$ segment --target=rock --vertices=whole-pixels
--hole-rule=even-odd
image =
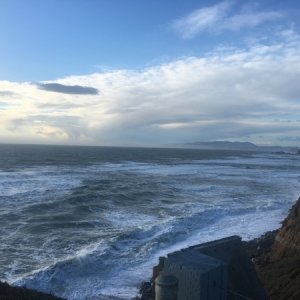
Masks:
[[[54,296],[35,291],[26,288],[20,287],[14,287],[9,285],[9,284],[2,282],[0,282],[0,299],[3,300],[14,300],[12,299],[19,300],[56,300],[63,299]]]
[[[291,209],[288,216],[284,221],[281,228],[276,236],[271,257],[271,261],[275,262],[285,257],[290,257],[296,255],[300,253],[300,197]]]
[[[140,297],[138,296],[132,299],[133,300],[148,300],[152,299],[153,291],[153,287],[151,282],[149,281],[144,281],[140,284],[139,291]]]
[[[142,282],[141,286],[140,287],[141,300],[145,300],[152,299],[152,286],[151,282]]]
[[[266,265],[262,267],[258,268],[258,274],[261,279],[268,294],[270,300],[300,300],[300,255],[296,255],[289,258],[287,257]]]
[[[261,263],[263,255],[257,257],[255,261],[257,272],[267,291],[270,300],[296,300],[300,299],[300,221],[300,197],[291,209],[287,217],[276,235],[273,245],[269,254],[269,259],[263,263]]]
[[[249,258],[250,258],[253,263],[257,266],[261,266],[267,264],[270,260],[272,249],[276,234],[277,234],[278,230],[273,230],[275,231],[271,231],[267,232],[260,237],[246,242],[244,242],[244,245]]]

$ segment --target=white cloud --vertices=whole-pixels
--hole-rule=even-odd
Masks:
[[[248,49],[220,49],[209,55],[202,57],[189,57],[139,71],[123,70],[98,73],[82,76],[72,76],[52,81],[60,85],[91,87],[98,90],[98,94],[81,94],[51,93],[29,83],[0,82],[0,140],[8,142],[25,142],[114,145],[150,145],[202,140],[227,139],[260,141],[261,142],[276,142],[296,143],[300,130],[299,114],[300,108],[300,89],[298,79],[300,75],[300,40],[296,41],[296,34],[291,40],[291,32],[286,32],[287,37],[272,45],[253,44]]]
[[[172,25],[174,29],[180,33],[183,38],[192,38],[200,32],[211,28],[222,21],[231,7],[233,2],[226,1],[216,5],[195,10],[186,16],[174,21]]]
[[[263,23],[272,21],[277,20],[283,17],[283,13],[275,11],[257,12],[253,11],[255,12],[240,13],[227,18],[221,26],[225,31],[225,29],[232,30],[240,30],[244,28],[252,28],[260,25]]]
[[[267,22],[271,22],[280,19],[284,17],[283,12],[277,11],[259,11],[250,6],[242,7],[238,12],[235,8],[235,1],[225,1],[215,5],[195,10],[186,16],[182,18],[175,20],[172,24],[173,29],[177,31],[184,39],[190,39],[205,31],[208,31],[216,33],[220,33],[224,31],[237,31],[246,28],[253,28]]]

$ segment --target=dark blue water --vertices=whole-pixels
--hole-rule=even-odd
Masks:
[[[113,296],[128,300],[137,292],[136,285],[150,275],[152,266],[160,255],[190,245],[237,233],[247,240],[267,230],[277,228],[292,202],[298,197],[300,182],[300,164],[298,155],[228,151],[214,151],[190,149],[160,149],[13,145],[0,145],[0,279],[48,292],[70,299],[109,299]]]

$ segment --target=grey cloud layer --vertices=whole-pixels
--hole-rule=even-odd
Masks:
[[[42,90],[53,92],[66,94],[81,95],[97,95],[98,93],[98,89],[91,87],[76,85],[65,85],[57,83],[37,83],[36,85]]]
[[[35,115],[33,115],[16,118],[13,118],[10,122],[8,129],[13,132],[17,131],[21,131],[25,128],[31,128],[36,136],[46,136],[51,139],[55,138],[58,142],[62,137],[64,138],[66,137],[70,140],[75,140],[84,134],[85,129],[84,127],[84,123],[81,123],[81,118],[77,116],[53,116],[45,114]],[[55,128],[55,130],[46,130],[50,127]]]
[[[3,90],[1,91],[0,89],[0,97],[15,96],[17,95],[14,93],[15,92]]]

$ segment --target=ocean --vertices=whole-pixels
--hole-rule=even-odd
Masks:
[[[291,205],[299,197],[300,185],[300,156],[286,153],[262,153],[258,152],[181,149],[54,146],[22,145],[0,145],[0,279],[15,285],[22,285],[69,299],[130,299],[138,293],[137,287],[140,282],[150,278],[153,266],[158,262],[158,257],[188,246],[231,235],[237,234],[246,240],[256,237],[268,230],[278,228]]]

